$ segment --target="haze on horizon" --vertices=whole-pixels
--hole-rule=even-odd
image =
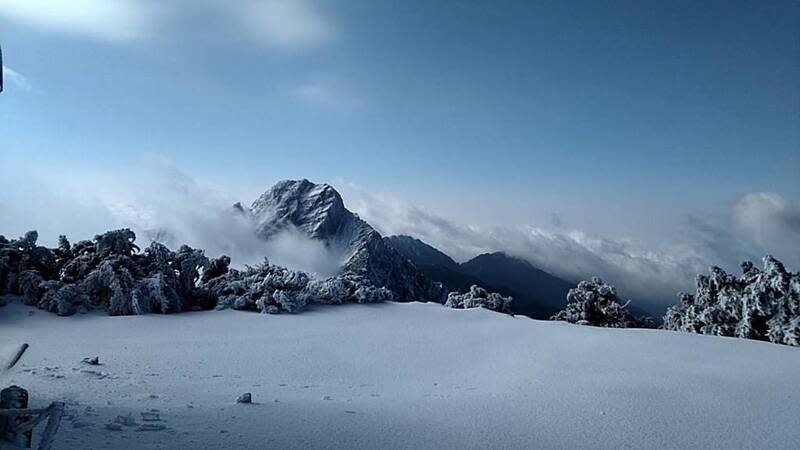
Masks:
[[[4,57],[7,90],[0,95],[0,189],[0,234],[14,236],[36,227],[47,244],[63,232],[78,240],[110,227],[167,227],[214,251],[227,251],[213,242],[225,231],[216,215],[235,201],[249,202],[279,179],[302,178],[334,184],[349,206],[385,234],[410,233],[463,261],[481,252],[505,250],[569,279],[600,273],[629,294],[666,305],[678,289],[690,289],[692,276],[712,264],[734,271],[738,262],[772,253],[797,271],[800,263],[800,10],[798,2],[623,2],[613,9],[596,2],[466,2],[200,1],[0,1],[0,42]]]

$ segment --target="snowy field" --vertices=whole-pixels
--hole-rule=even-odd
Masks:
[[[316,307],[301,314],[272,316],[232,311],[121,317],[92,314],[64,318],[15,304],[0,309],[0,347],[26,342],[32,345],[20,364],[0,379],[0,385],[18,384],[30,390],[34,408],[55,400],[66,400],[69,416],[59,431],[56,449],[128,448],[132,449],[391,448],[607,448],[796,448],[800,439],[799,349],[765,343],[652,330],[610,330],[513,317],[483,310],[450,310],[435,304],[385,304]],[[237,395],[252,391],[254,404],[236,404]],[[100,356],[101,366],[82,364],[82,357]],[[126,424],[105,428],[119,416],[129,416]]]

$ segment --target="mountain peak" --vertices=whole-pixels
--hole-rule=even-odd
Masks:
[[[329,184],[316,184],[306,179],[280,181],[254,201],[248,213],[255,222],[257,234],[267,240],[283,231],[292,228],[302,232],[310,238],[324,242],[327,248],[340,255],[343,262],[341,273],[366,278],[374,285],[390,288],[400,300],[416,300],[439,299],[440,293],[415,267],[384,241],[380,234],[366,222],[345,208],[341,195]]]
[[[327,239],[336,234],[340,227],[351,218],[352,214],[345,209],[343,201],[339,193],[331,186],[327,184],[316,184],[306,179],[280,181],[254,201],[250,208],[253,215],[259,220],[258,227],[258,233],[266,239],[289,226],[293,226],[304,232],[314,239]]]

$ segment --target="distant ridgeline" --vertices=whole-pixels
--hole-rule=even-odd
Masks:
[[[37,245],[38,235],[34,230],[13,241],[0,236],[0,294],[20,295],[25,303],[65,316],[84,310],[102,308],[112,315],[124,315],[229,308],[267,313],[296,312],[308,304],[362,303],[388,301],[435,301],[454,308],[482,307],[497,311],[603,327],[652,327],[651,319],[633,316],[634,309],[619,300],[614,288],[597,278],[579,283],[576,287],[521,260],[502,253],[483,254],[461,265],[435,248],[409,236],[383,237],[370,225],[345,208],[340,195],[332,187],[301,180],[280,182],[261,196],[248,209],[236,204],[233,212],[252,219],[254,232],[266,240],[289,228],[301,231],[344,257],[339,274],[326,278],[314,278],[302,272],[264,262],[240,271],[230,267],[230,257],[207,258],[202,250],[184,245],[174,251],[155,241],[142,250],[135,243],[135,234],[129,229],[115,230],[72,244],[62,235],[55,249]],[[711,276],[698,276],[696,295],[682,294],[680,302],[669,309],[663,319],[665,329],[765,340],[790,345],[800,345],[800,274],[788,272],[780,262],[767,256],[762,271],[745,262],[741,278],[713,267]]]

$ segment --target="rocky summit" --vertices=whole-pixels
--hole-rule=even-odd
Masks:
[[[267,240],[281,232],[293,229],[301,232],[313,239],[323,241],[329,250],[342,256],[341,274],[350,274],[365,278],[374,285],[389,288],[395,295],[396,299],[405,301],[422,300],[443,301],[445,293],[441,285],[430,281],[410,262],[385,241],[373,227],[346,208],[340,194],[330,185],[313,183],[306,179],[298,180],[285,180],[276,184],[254,201],[249,209],[236,207],[255,220],[257,234]]]

